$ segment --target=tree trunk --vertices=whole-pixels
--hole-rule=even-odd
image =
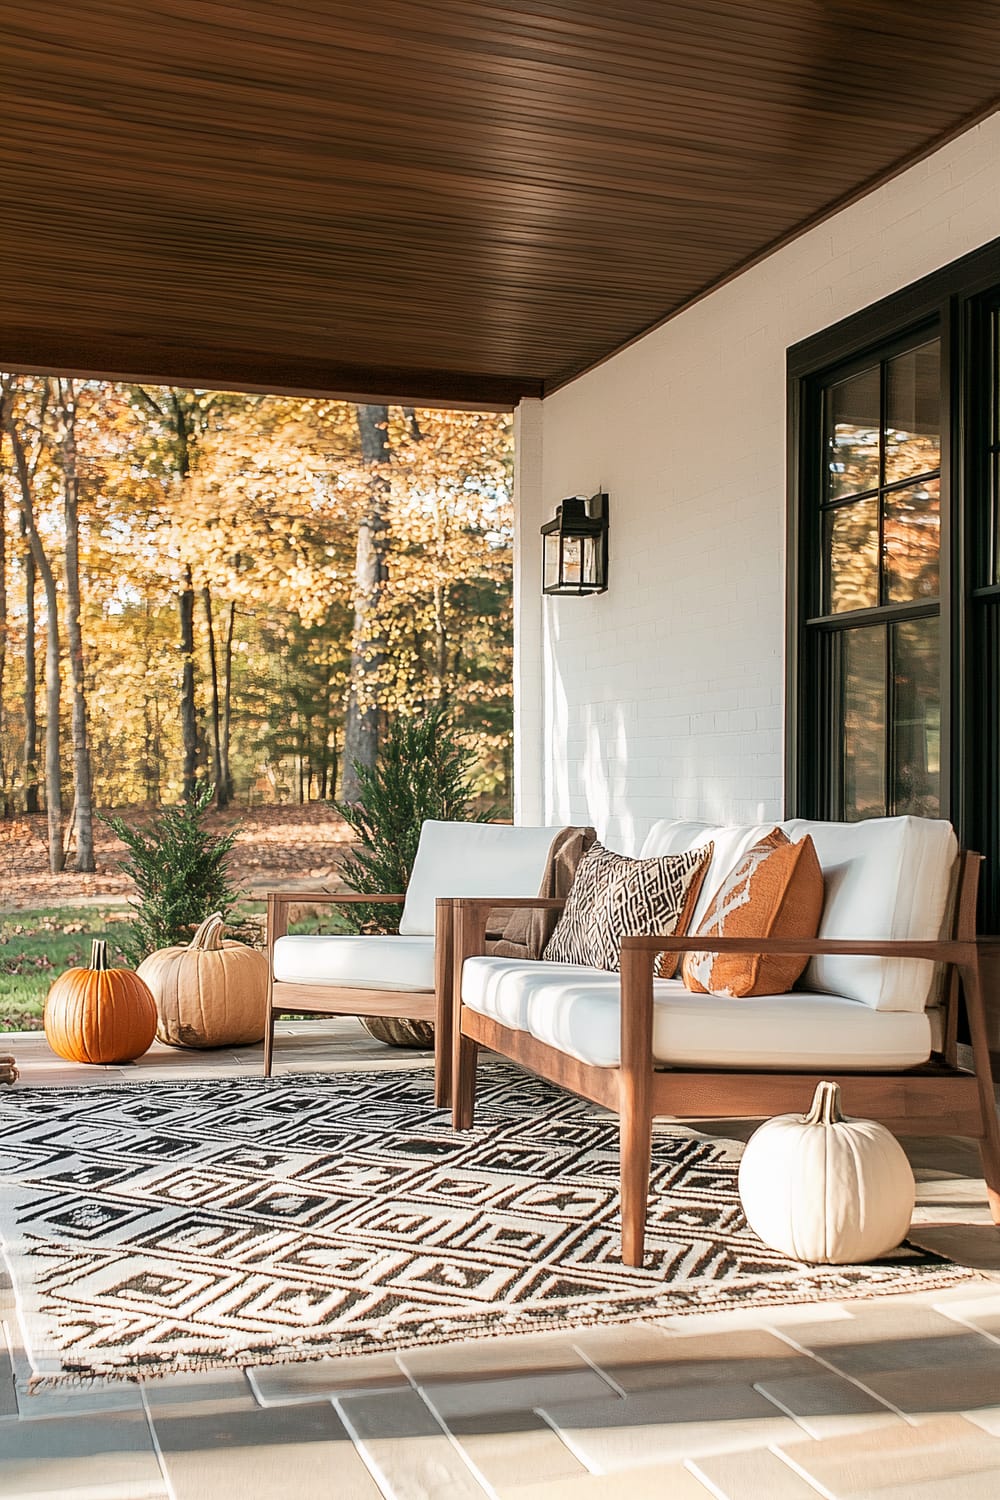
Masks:
[[[76,391],[72,380],[56,380],[64,500],[66,617],[72,697],[71,719],[76,845],[76,870],[91,874],[95,869],[93,834],[92,780],[87,721],[84,656],[81,623],[81,598],[79,556],[79,484],[76,435]]]
[[[227,807],[229,799],[223,773],[221,739],[220,689],[216,653],[213,609],[210,587],[204,586],[201,591],[204,614],[206,623],[210,670],[210,686],[211,690],[210,713],[211,746],[216,802],[217,807],[221,809]]]
[[[37,814],[39,810],[38,781],[37,672],[36,623],[36,567],[23,510],[20,515],[20,531],[22,542],[22,560],[25,582],[25,642],[24,661],[25,683],[23,762],[24,806],[26,814]]]
[[[192,798],[197,788],[198,736],[195,685],[194,627],[195,599],[193,572],[190,564],[184,564],[183,581],[178,600],[182,667],[180,714],[182,742],[182,778],[184,799]],[[188,484],[191,470],[190,435],[188,415],[177,391],[171,391],[171,400],[176,446],[176,461],[177,473],[182,485]]]
[[[360,782],[354,765],[374,768],[377,753],[378,733],[378,710],[375,683],[385,653],[377,614],[387,573],[384,554],[385,501],[388,482],[384,475],[373,471],[369,488],[370,499],[368,510],[359,523],[356,557],[355,607],[350,674],[345,721],[342,800],[355,803],[360,795]],[[357,405],[355,409],[364,463],[374,466],[387,463],[390,455],[388,436],[388,406]]]
[[[9,816],[12,810],[7,784],[7,769],[4,749],[6,652],[8,625],[7,578],[7,549],[6,508],[4,496],[0,492],[0,799],[3,816]],[[5,389],[0,391],[0,444],[6,424],[6,409],[10,402],[9,392]]]
[[[230,600],[226,626],[223,661],[223,680],[221,714],[220,754],[221,772],[221,785],[225,788],[226,802],[232,801],[233,787],[230,764],[231,711],[233,646],[236,607],[234,602]]]
[[[191,799],[196,791],[198,741],[195,694],[194,641],[194,617],[195,597],[191,565],[185,565],[183,571],[184,583],[179,595],[180,636],[182,663],[181,697],[180,706],[183,763],[182,774],[184,799]]]
[[[61,774],[60,757],[60,700],[61,694],[58,596],[54,574],[41,542],[35,521],[32,488],[24,447],[11,414],[7,412],[6,422],[13,449],[21,496],[21,513],[36,569],[42,580],[47,617],[45,673],[46,691],[45,778],[50,872],[57,873],[63,869]]]

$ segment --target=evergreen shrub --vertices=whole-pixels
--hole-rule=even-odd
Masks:
[[[134,880],[138,895],[131,924],[117,944],[127,964],[134,968],[152,951],[188,942],[199,924],[216,910],[226,919],[241,895],[230,882],[227,869],[228,858],[239,832],[238,827],[216,836],[203,825],[214,795],[214,785],[199,786],[190,798],[157,814],[144,828],[134,828],[118,816],[102,819],[128,847],[132,858],[120,862],[120,868]]]
[[[418,717],[398,717],[392,721],[380,747],[374,769],[355,763],[361,787],[361,799],[355,804],[337,803],[337,808],[356,834],[360,847],[343,861],[341,873],[349,889],[366,894],[405,893],[411,873],[424,820],[488,822],[496,815],[496,808],[477,811],[471,780],[477,756],[448,721],[447,710],[440,706]],[[402,907],[360,903],[341,908],[344,918],[356,931],[397,932]]]

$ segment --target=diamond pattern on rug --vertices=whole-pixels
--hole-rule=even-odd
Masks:
[[[655,1134],[646,1266],[624,1267],[620,1258],[618,1122],[607,1113],[503,1062],[481,1067],[476,1128],[460,1135],[434,1106],[430,1070],[340,1073],[308,1081],[248,1079],[17,1091],[0,1099],[0,1227],[35,1376],[42,1383],[367,1352],[470,1337],[662,1318],[692,1310],[847,1297],[948,1284],[969,1274],[910,1248],[866,1267],[803,1268],[766,1249],[745,1225],[735,1188],[740,1146],[673,1125]]]

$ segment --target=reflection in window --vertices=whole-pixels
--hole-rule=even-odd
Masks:
[[[826,548],[827,568],[826,609],[829,614],[873,607],[879,603],[879,504],[877,496],[832,509],[826,513]]]
[[[849,630],[843,633],[843,707],[842,711],[843,797],[842,818],[853,821],[885,815],[885,712],[886,706],[885,627]]]
[[[939,620],[933,616],[899,623],[893,629],[893,754],[891,800],[893,813],[932,817],[940,816],[940,749],[941,727],[940,694]]]
[[[885,498],[883,552],[885,575],[886,602],[902,602],[936,598],[940,588],[940,480],[935,478],[910,486],[889,491]]]
[[[941,803],[940,764],[941,727],[939,617],[928,616],[904,622],[845,630],[841,636],[842,707],[839,738],[841,747],[841,805],[838,815],[851,822],[884,815],[939,816]],[[888,672],[887,652],[891,653],[892,671]]]
[[[940,467],[940,366],[939,343],[935,340],[887,361],[886,368],[885,483],[889,484],[905,478],[934,471]]]
[[[880,412],[880,367],[876,366],[859,375],[829,387],[826,398],[826,498],[831,500],[877,488],[879,481]]]

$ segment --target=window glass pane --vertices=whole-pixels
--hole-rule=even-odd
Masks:
[[[825,548],[826,566],[825,607],[827,612],[833,613],[878,606],[879,600],[878,500],[873,498],[828,511],[825,516]]]
[[[885,815],[885,689],[885,628],[881,627],[845,631],[842,638],[843,701],[842,726],[842,816],[847,822]]]
[[[825,493],[827,500],[876,488],[879,481],[880,369],[876,366],[857,376],[830,387],[826,394]]]
[[[939,341],[935,340],[888,361],[887,368],[885,463],[885,482],[890,483],[911,476],[940,468],[940,360]]]
[[[940,480],[933,479],[886,494],[883,530],[886,590],[886,602],[901,602],[938,597],[940,581]]]
[[[891,796],[893,813],[940,817],[940,743],[941,731],[939,653],[940,623],[937,616],[901,623],[893,627],[893,668],[894,690],[893,755]]]

